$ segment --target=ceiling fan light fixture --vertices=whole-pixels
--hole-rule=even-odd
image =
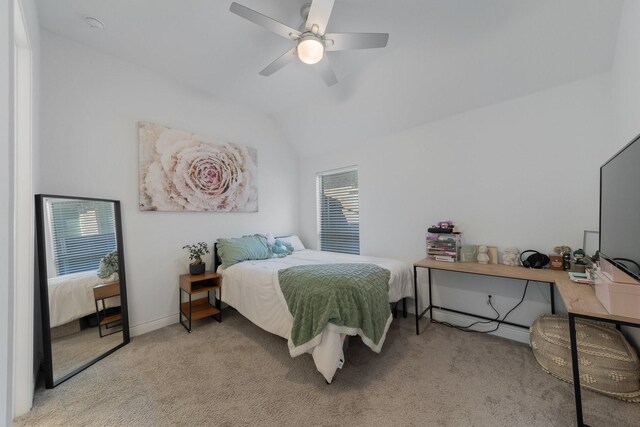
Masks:
[[[297,58],[305,64],[319,64],[315,67],[328,87],[338,82],[336,76],[330,64],[329,59],[323,60],[325,51],[341,51],[345,50],[382,48],[387,45],[389,34],[385,33],[327,33],[326,29],[334,4],[335,0],[307,0],[310,2],[302,6],[301,11],[303,22],[297,30],[261,13],[233,1],[229,8],[230,12],[235,14],[289,40],[296,41],[295,45],[258,73],[263,76],[268,76],[279,70]]]
[[[301,38],[298,44],[297,49],[298,58],[305,64],[315,64],[320,61],[323,57],[324,53],[324,45],[320,39],[315,36],[312,35]]]

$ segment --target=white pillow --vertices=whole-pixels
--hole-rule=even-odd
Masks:
[[[290,235],[292,236],[283,237],[279,237],[278,240],[289,243],[293,246],[293,250],[296,251],[305,250],[305,248],[301,241],[297,235]]]
[[[272,233],[264,233],[263,235],[265,236],[267,240],[267,244],[270,246],[274,245],[276,240]]]

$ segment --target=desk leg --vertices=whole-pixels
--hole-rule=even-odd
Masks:
[[[575,318],[574,314],[568,313],[569,324],[570,342],[572,363],[573,377],[577,424],[580,427],[584,426],[582,410],[581,395],[579,371],[578,358],[577,341],[576,337]]]
[[[432,299],[432,270],[430,267],[428,270],[428,279],[429,299],[429,308],[430,306],[429,313],[429,317],[431,321],[432,319],[433,308]]]
[[[419,300],[417,281],[417,268],[414,264],[414,292],[415,310],[416,332],[417,335],[420,335],[419,326],[419,319],[418,298]]]
[[[549,283],[550,291],[550,298],[551,310],[551,314],[555,314],[555,304],[554,287],[554,283]]]

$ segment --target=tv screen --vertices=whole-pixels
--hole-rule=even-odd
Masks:
[[[617,265],[640,280],[640,214],[640,134],[600,168],[600,252],[607,257],[615,261]]]

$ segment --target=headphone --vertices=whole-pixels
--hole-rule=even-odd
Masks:
[[[523,266],[528,268],[541,269],[549,263],[549,257],[546,255],[539,252],[535,250],[526,250],[520,254],[520,260]],[[533,253],[525,259],[522,257],[527,253]]]

